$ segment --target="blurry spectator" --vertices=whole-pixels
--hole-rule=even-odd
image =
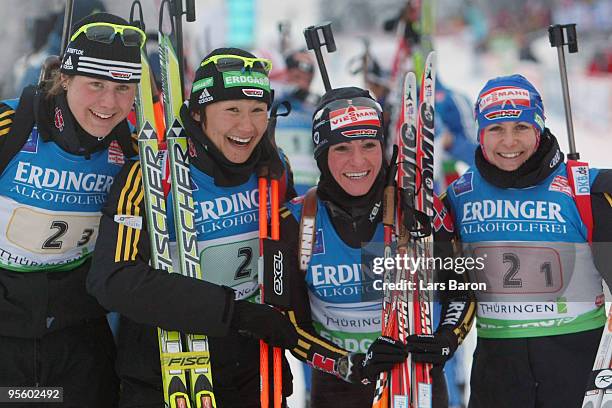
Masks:
[[[599,48],[596,52],[588,66],[588,73],[591,74],[612,73],[612,49],[604,50]]]
[[[6,89],[5,93],[8,96],[12,95],[16,96],[20,90],[27,86],[38,82],[41,67],[46,58],[51,55],[59,55],[61,44],[64,12],[63,9],[47,16],[35,18],[27,24],[32,26],[27,30],[33,33],[32,40],[32,49],[30,53],[18,59],[15,64],[15,68],[12,74],[12,80],[7,84],[15,87],[12,89]],[[72,21],[76,22],[88,15],[97,12],[105,12],[106,8],[100,0],[82,0],[75,2],[74,7]]]

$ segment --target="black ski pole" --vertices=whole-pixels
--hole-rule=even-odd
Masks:
[[[66,0],[64,18],[63,22],[62,37],[60,52],[60,59],[64,53],[70,38],[73,12],[74,8],[74,0]]]
[[[282,21],[278,23],[277,27],[279,35],[279,49],[280,53],[284,56],[289,50],[290,39],[291,23],[288,19],[287,21]]]
[[[574,134],[568,83],[564,49],[564,45],[567,45],[569,53],[576,53],[578,49],[576,30],[576,24],[572,24],[560,25],[558,24],[549,26],[548,30],[551,47],[556,47],[557,49],[560,73],[563,94],[565,114],[568,137],[569,147],[568,159],[575,160],[579,160],[580,156],[576,148]]]
[[[60,69],[61,62],[61,58],[67,46],[70,36],[71,25],[74,5],[74,0],[66,0],[63,26],[62,39],[60,46],[60,51],[59,55],[51,55],[46,58],[41,67],[38,83],[41,84],[52,77],[52,73]]]
[[[185,81],[184,79],[185,65],[183,48],[183,44],[182,15],[185,14],[187,23],[195,21],[195,0],[185,0],[185,9],[183,9],[183,0],[171,0],[171,13],[175,23],[174,26],[175,30],[176,48],[177,55],[179,66],[181,84],[183,97],[186,97],[185,92]]]
[[[331,22],[327,22],[315,26],[311,26],[304,29],[304,34],[308,50],[314,50],[326,92],[332,89],[327,71],[321,50],[321,46],[325,45],[329,53],[337,51],[331,27]]]

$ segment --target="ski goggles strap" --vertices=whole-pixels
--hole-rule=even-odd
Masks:
[[[142,48],[146,41],[146,34],[139,28],[132,26],[120,25],[103,22],[94,22],[82,26],[72,35],[70,40],[74,41],[80,34],[84,33],[89,40],[110,45],[114,40],[116,35],[119,34],[123,44],[126,46],[137,46]]]
[[[261,58],[252,58],[235,55],[215,55],[208,58],[201,63],[202,67],[210,63],[214,64],[218,72],[241,71],[249,69],[253,72],[259,72],[267,75],[272,68],[272,60]]]

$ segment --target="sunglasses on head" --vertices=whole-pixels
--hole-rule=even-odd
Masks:
[[[252,72],[259,72],[267,75],[270,71],[272,67],[272,63],[270,60],[262,58],[251,58],[234,55],[215,55],[208,58],[201,63],[201,67],[213,62],[218,72],[241,71],[248,69]]]
[[[142,47],[146,41],[146,35],[143,31],[136,27],[102,22],[94,22],[82,26],[72,35],[70,40],[74,41],[80,34],[84,33],[89,40],[110,45],[114,40],[116,35],[119,34],[123,44],[126,46],[135,46]]]

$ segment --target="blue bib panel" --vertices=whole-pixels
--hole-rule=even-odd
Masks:
[[[247,182],[239,186],[229,187],[216,186],[213,178],[190,164],[190,171],[195,207],[195,217],[199,255],[203,279],[213,283],[230,287],[236,291],[236,299],[247,299],[257,301],[255,297],[258,293],[259,225],[259,202],[258,181],[254,172]],[[172,201],[172,196],[170,192],[167,205],[168,225],[172,251],[176,254],[176,243]],[[178,256],[173,256],[173,260],[178,260]]]
[[[587,242],[587,230],[580,216],[568,182],[565,164],[561,164],[546,180],[533,187],[521,189],[506,189],[495,187],[484,180],[476,168],[471,168],[448,188],[448,197],[454,210],[456,228],[463,244],[464,255],[481,259],[484,267],[469,274],[471,281],[484,283],[488,290],[477,292],[478,336],[496,338],[542,336],[578,332],[599,327],[603,324],[604,315],[601,277],[594,265],[590,246]],[[590,183],[594,181],[598,171],[591,168]]]
[[[381,321],[383,292],[374,288],[374,281],[380,280],[380,276],[362,269],[362,248],[352,248],[343,242],[335,230],[326,207],[318,200],[313,252],[305,279],[307,284],[314,328],[319,335],[352,352],[366,352],[369,346],[381,333]],[[289,203],[287,206],[296,219],[301,219],[302,203]],[[382,222],[378,224],[372,243],[380,244],[384,238]]]
[[[101,212],[114,178],[121,168],[125,159],[118,144],[113,140],[109,149],[91,154],[90,159],[68,153],[53,142],[43,142],[35,125],[24,147],[10,162],[0,177],[0,229],[3,233],[0,238],[0,267],[16,271],[68,270],[83,262],[93,251],[97,237]]]

